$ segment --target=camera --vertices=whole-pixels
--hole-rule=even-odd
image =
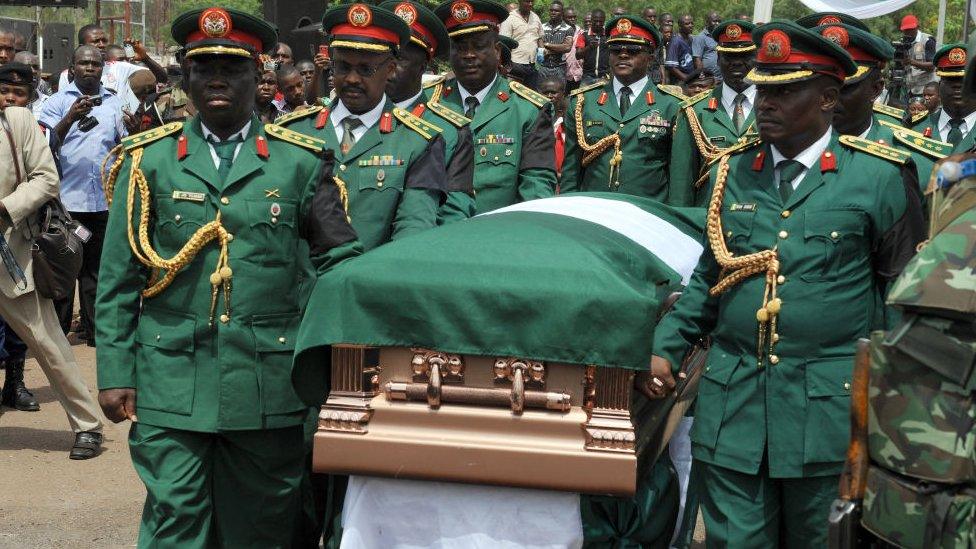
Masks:
[[[87,132],[89,131],[98,125],[98,121],[94,117],[89,115],[85,117],[78,121],[78,130],[82,132]]]
[[[89,95],[91,96],[87,96],[87,97],[90,101],[93,107],[97,107],[102,105],[102,97],[98,95]]]

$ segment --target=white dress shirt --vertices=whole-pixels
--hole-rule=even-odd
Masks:
[[[464,100],[473,95],[478,101],[478,108],[480,108],[484,103],[490,90],[492,89],[497,78],[497,73],[494,79],[486,86],[481,90],[473,94],[470,92],[458,81],[458,90],[460,94],[462,110],[467,111],[467,105]]]
[[[220,159],[211,141],[212,140],[219,142],[223,141],[206,127],[201,120],[201,128],[204,138],[208,145],[215,167],[219,169],[219,165]],[[248,121],[238,132],[228,137],[228,140],[241,139],[235,148],[233,158],[235,161],[248,134],[252,122]]]
[[[938,123],[938,127],[940,138],[943,142],[948,142],[948,134],[950,130],[950,126],[949,123],[952,117],[942,108]],[[976,122],[976,110],[963,118],[963,122],[960,127],[963,136],[967,135],[969,131],[973,129]]]
[[[637,96],[642,92],[648,81],[648,77],[644,76],[640,80],[628,85],[630,92],[631,106],[635,101]],[[625,85],[619,81],[616,77],[614,77],[612,86],[617,105],[619,107],[621,96],[621,90]]]
[[[868,134],[871,130],[873,126],[873,116],[869,121],[869,125],[858,137],[862,139],[866,139]]]
[[[832,127],[828,127],[824,135],[807,148],[792,158],[802,164],[805,168],[797,177],[790,182],[794,191],[810,169],[817,163],[829,144],[832,134]],[[770,145],[772,160],[775,168],[774,172],[777,182],[779,179],[779,169],[778,164],[782,161],[787,159],[774,145]]]
[[[423,88],[417,94],[403,101],[394,103],[396,107],[406,110],[410,110],[411,106],[423,95]]]
[[[375,107],[365,113],[356,115],[350,112],[340,99],[337,102],[329,117],[332,124],[338,140],[341,142],[343,137],[343,128],[341,122],[347,117],[352,116],[359,119],[363,124],[352,130],[353,135],[357,142],[373,126],[378,122],[381,116],[387,100],[385,93],[384,95]]]
[[[722,84],[721,102],[723,107],[730,119],[734,120],[734,105],[735,99],[739,92],[737,92],[727,85]],[[750,85],[741,92],[746,98],[742,103],[743,115],[743,120],[748,118],[753,108],[756,99],[757,89],[755,85]]]

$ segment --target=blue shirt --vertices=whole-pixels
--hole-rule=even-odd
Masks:
[[[665,65],[677,68],[687,75],[694,70],[691,46],[680,34],[674,34],[668,48]]]
[[[60,194],[65,208],[71,212],[99,212],[109,210],[102,187],[100,172],[102,162],[111,150],[127,133],[123,124],[121,100],[101,86],[99,94],[102,98],[102,105],[93,108],[89,115],[100,122],[88,132],[79,131],[77,121],[69,129],[60,147],[60,160],[62,171]],[[53,129],[67,114],[71,106],[79,96],[83,95],[73,81],[45,102],[38,121]]]

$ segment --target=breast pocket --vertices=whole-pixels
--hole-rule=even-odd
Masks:
[[[214,209],[205,199],[200,201],[175,200],[169,195],[157,195],[154,199],[157,219],[155,235],[155,243],[164,257],[169,257],[181,249],[195,232],[212,219],[214,215]]]
[[[298,212],[297,201],[292,199],[265,200],[259,199],[246,199],[247,220],[250,229],[248,237],[242,244],[246,249],[242,255],[253,262],[268,265],[280,265],[291,264],[296,261],[297,243]]]
[[[507,186],[516,187],[517,163],[517,156],[514,145],[487,144],[487,145],[476,145],[475,164],[475,177],[481,187],[502,187]]]
[[[801,276],[803,280],[810,282],[836,280],[846,277],[862,263],[869,261],[869,253],[866,236],[868,220],[867,215],[860,210],[830,209],[806,212],[804,219],[804,256],[808,256],[807,272]]]
[[[849,440],[851,388],[851,377],[853,369],[853,357],[844,357],[806,362],[805,374],[807,405],[806,422],[804,433],[804,463],[827,463],[843,461]]]
[[[755,215],[755,211],[727,211],[722,217],[723,228],[726,244],[730,251],[737,255],[743,255],[750,252],[751,248],[749,243],[752,236]]]
[[[397,166],[369,167],[360,167],[357,176],[357,183],[359,191],[365,195],[368,193],[390,193],[395,194],[403,191],[405,185],[406,171],[406,165],[401,165]]]

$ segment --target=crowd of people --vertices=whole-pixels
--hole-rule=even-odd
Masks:
[[[301,426],[315,424],[316,406],[298,400],[287,374],[303,304],[317,275],[389,241],[517,203],[572,192],[617,192],[677,206],[708,207],[707,250],[682,298],[657,329],[644,393],[655,399],[668,394],[685,350],[708,334],[714,345],[694,419],[683,423],[671,451],[691,511],[702,510],[710,546],[824,546],[827,513],[844,457],[852,342],[890,320],[881,298],[924,238],[925,193],[937,159],[976,148],[976,101],[960,91],[969,52],[964,44],[937,45],[912,15],[901,20],[908,101],[905,110],[887,104],[886,68],[895,61],[895,47],[847,14],[826,13],[756,25],[744,14],[705,13],[699,31],[694,15],[595,9],[585,14],[554,0],[544,24],[529,0],[506,6],[487,0],[451,0],[433,9],[409,0],[335,7],[323,16],[323,43],[313,55],[296,54],[264,20],[218,7],[182,14],[172,25],[180,62],[163,68],[138,40],[111,45],[98,25],[82,26],[68,71],[46,80],[22,36],[0,27],[0,98],[13,150],[0,146],[3,161],[24,171],[0,170],[0,216],[9,244],[29,274],[29,242],[18,228],[53,197],[90,232],[78,281],[80,319],[73,323],[74,297],[55,302],[0,282],[5,381],[0,404],[23,412],[40,409],[23,378],[25,352],[32,348],[75,431],[71,459],[96,458],[101,448],[102,412],[112,421],[133,420],[129,441],[135,467],[147,489],[139,546],[315,546],[332,521],[308,471],[308,438]],[[98,350],[98,404],[83,384],[67,336]],[[688,512],[673,544],[684,545],[695,519]]]

